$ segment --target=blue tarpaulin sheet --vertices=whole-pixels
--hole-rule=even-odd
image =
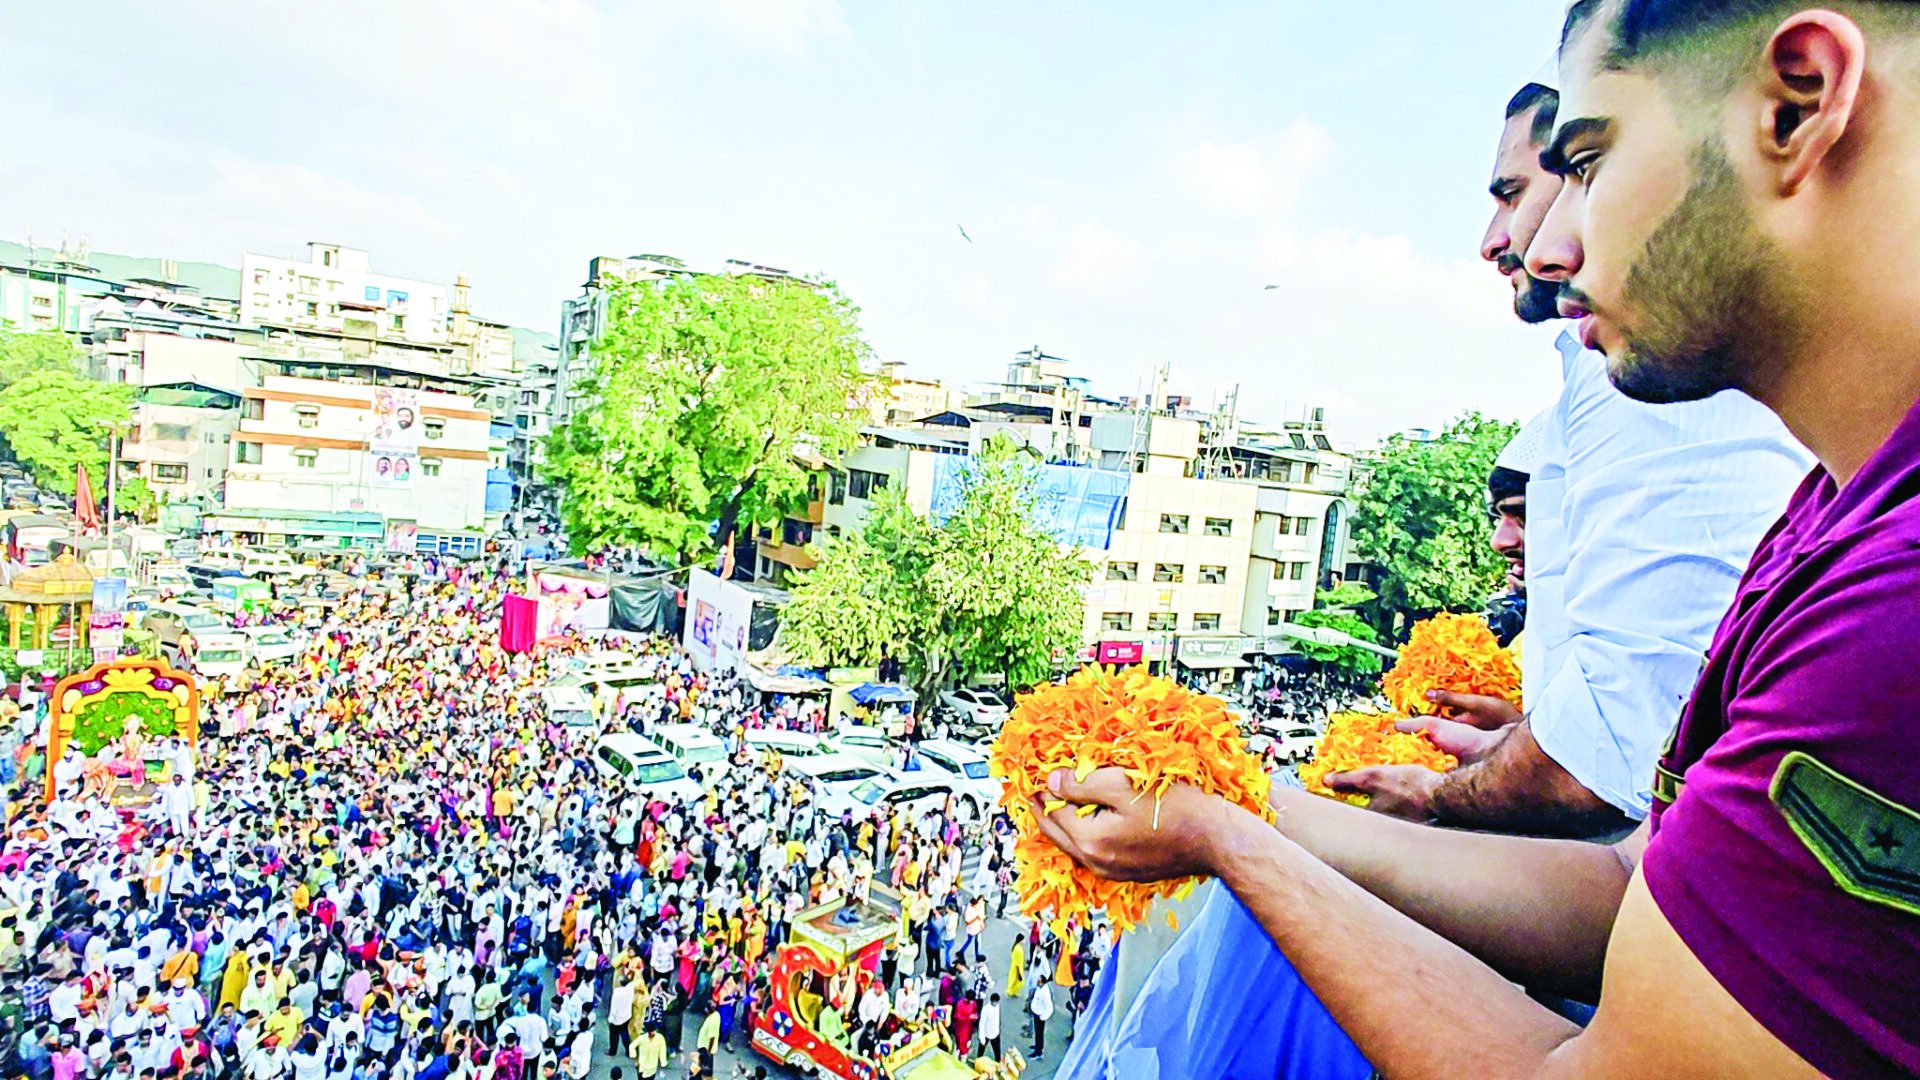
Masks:
[[[1053,534],[1061,543],[1097,550],[1107,550],[1129,489],[1130,473],[1080,467],[1037,463],[1033,466],[1037,499],[1036,524]],[[938,523],[957,510],[973,458],[956,455],[942,455],[936,460],[929,516]]]
[[[855,702],[864,705],[878,703],[903,703],[915,701],[915,696],[910,689],[896,685],[868,683],[856,687],[848,693]]]

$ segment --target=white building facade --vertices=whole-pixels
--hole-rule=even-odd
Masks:
[[[366,251],[321,243],[309,243],[305,259],[281,258],[249,252],[243,255],[240,316],[243,323],[434,345],[449,342],[449,298],[445,285],[373,273]]]
[[[467,396],[423,390],[400,390],[348,382],[268,376],[261,387],[245,390],[228,469],[225,504],[231,510],[377,513],[391,529],[397,524],[438,531],[490,531],[486,497],[491,453],[490,415]]]

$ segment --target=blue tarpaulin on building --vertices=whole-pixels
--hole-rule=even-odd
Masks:
[[[1073,466],[1035,463],[1036,523],[1053,534],[1061,543],[1097,550],[1107,550],[1129,489],[1130,473]],[[942,455],[936,460],[930,508],[932,519],[940,522],[956,510],[973,458],[955,455]]]
[[[879,703],[885,704],[914,702],[915,698],[913,691],[905,687],[886,684],[868,683],[856,687],[848,693],[856,703],[864,705]]]

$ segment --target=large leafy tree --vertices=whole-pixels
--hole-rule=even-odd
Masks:
[[[1359,582],[1347,582],[1333,589],[1318,592],[1316,609],[1300,613],[1291,620],[1298,626],[1336,630],[1360,641],[1378,642],[1379,634],[1359,616],[1356,609],[1374,601],[1377,595]],[[1382,658],[1376,654],[1349,645],[1325,645],[1303,640],[1295,643],[1298,652],[1309,659],[1326,663],[1341,671],[1356,675],[1374,674],[1382,669]]]
[[[593,345],[593,369],[583,388],[597,403],[549,436],[547,474],[562,490],[562,514],[576,552],[614,543],[642,545],[661,555],[698,558],[739,529],[776,521],[805,502],[807,475],[795,456],[807,452],[834,460],[854,445],[870,378],[862,372],[868,350],[858,331],[857,310],[835,287],[744,276],[684,275],[615,285],[607,298],[606,332]]]
[[[1377,599],[1363,608],[1374,628],[1397,638],[1411,622],[1442,610],[1472,610],[1480,608],[1499,583],[1506,563],[1488,546],[1487,479],[1497,455],[1515,433],[1518,426],[1469,412],[1454,420],[1436,439],[1417,440],[1398,435],[1390,437],[1359,491],[1352,526],[1358,557],[1376,568]]]
[[[1055,657],[1078,649],[1084,624],[1080,587],[1089,577],[1089,564],[1078,552],[1066,550],[1037,522],[1033,459],[1010,446],[992,441],[968,467],[954,511],[938,523],[910,508],[902,493],[890,487],[878,496],[860,533],[814,546],[819,565],[803,575],[782,618],[783,639],[801,655],[826,663],[870,664],[891,653],[901,659],[923,703],[946,686],[994,673],[1015,687],[1040,681],[1051,675]]]
[[[105,423],[127,421],[133,387],[86,379],[61,366],[35,370],[0,390],[0,430],[15,458],[30,470],[42,486],[70,495],[75,490],[77,465],[85,464],[97,484],[103,482],[107,451]]]
[[[10,386],[36,371],[52,369],[77,372],[79,356],[68,336],[58,331],[46,331],[27,333],[0,330],[0,387]]]

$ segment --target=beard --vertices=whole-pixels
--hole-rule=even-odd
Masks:
[[[1699,400],[1742,385],[1766,358],[1780,356],[1791,335],[1787,329],[1790,307],[1774,267],[1781,265],[1778,247],[1760,232],[1744,200],[1730,162],[1719,147],[1706,142],[1693,155],[1693,182],[1678,206],[1653,233],[1627,277],[1624,306],[1635,314],[1634,327],[1622,327],[1624,341],[1618,357],[1609,357],[1609,378],[1623,394],[1638,401],[1659,404]]]
[[[1526,273],[1524,285],[1516,290],[1514,302],[1515,314],[1526,324],[1537,324],[1549,321],[1558,317],[1557,305],[1558,287],[1556,283],[1538,279]],[[1511,278],[1514,273],[1522,269],[1522,261],[1518,256],[1503,255],[1496,264],[1501,273]]]

